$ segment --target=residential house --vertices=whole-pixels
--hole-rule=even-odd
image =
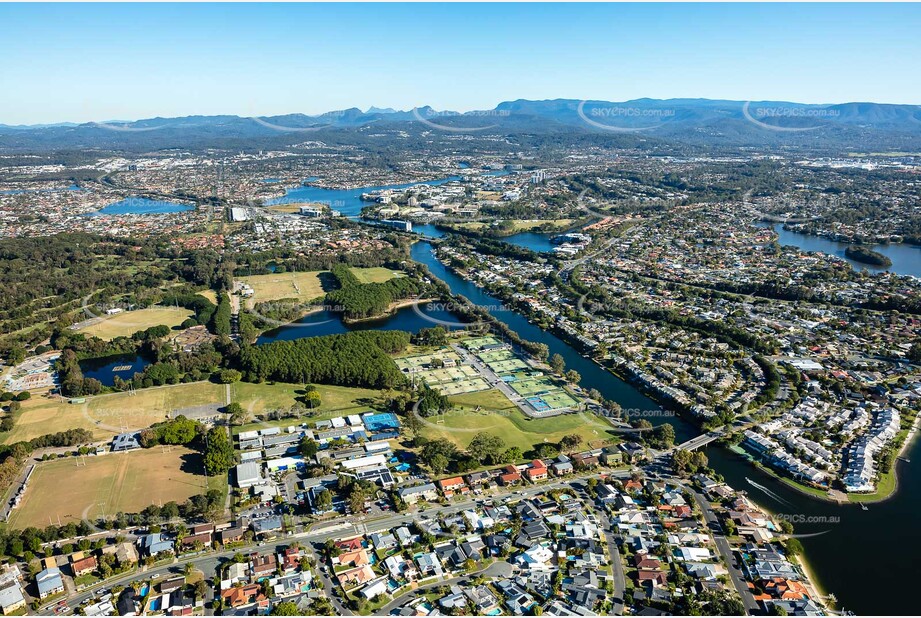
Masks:
[[[155,556],[161,553],[173,551],[173,542],[165,537],[162,533],[151,533],[140,537],[137,542],[140,549],[148,556]]]
[[[71,555],[71,567],[74,577],[79,577],[91,573],[97,569],[97,559],[93,556],[83,556],[82,551]]]
[[[423,500],[431,502],[438,499],[437,487],[431,483],[424,484],[410,487],[399,488],[398,493],[399,497],[408,505],[416,504],[419,500]]]
[[[548,476],[548,469],[541,459],[534,459],[525,471],[525,473],[531,482],[536,482],[541,480],[545,480]]]
[[[437,482],[439,487],[446,498],[449,498],[453,496],[457,493],[468,493],[469,489],[461,477],[451,477],[453,478],[443,479]]]
[[[64,591],[64,585],[60,570],[56,567],[48,567],[41,571],[35,576],[35,580],[40,599],[44,600],[45,598]]]

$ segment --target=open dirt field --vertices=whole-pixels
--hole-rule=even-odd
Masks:
[[[206,478],[203,474],[201,458],[197,452],[180,447],[156,448],[82,458],[67,458],[38,464],[30,480],[22,504],[10,514],[10,526],[16,528],[32,526],[42,527],[52,523],[75,521],[123,512],[137,512],[152,504],[161,504],[170,501],[183,502],[191,496],[205,492]]]

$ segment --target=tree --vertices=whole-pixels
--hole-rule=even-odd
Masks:
[[[242,376],[241,372],[233,369],[224,369],[219,372],[218,377],[218,381],[222,384],[229,384],[237,382],[241,380]]]
[[[367,498],[363,490],[357,484],[354,484],[350,493],[349,492],[348,500],[349,506],[353,513],[364,513],[365,507],[365,503]]]
[[[505,446],[503,441],[500,437],[491,435],[484,432],[479,432],[473,438],[467,448],[468,453],[481,464],[485,463],[492,464],[500,463],[501,459],[501,454]]]
[[[507,449],[503,454],[503,463],[513,463],[519,461],[523,458],[523,454],[521,448],[516,446],[514,446]]]
[[[315,389],[311,389],[306,393],[305,400],[306,405],[308,409],[312,409],[319,408],[322,404],[322,400],[321,395],[319,391]]]
[[[530,347],[531,352],[535,358],[542,362],[546,362],[549,356],[549,348],[547,344],[541,343],[533,343]]]
[[[225,413],[229,415],[229,420],[231,425],[238,425],[242,424],[246,416],[246,411],[241,404],[234,402],[225,407]]]
[[[299,453],[306,459],[312,459],[317,453],[319,449],[319,445],[312,439],[308,436],[305,435],[301,440],[299,444]]]
[[[444,438],[440,438],[425,443],[421,449],[419,455],[421,461],[431,469],[436,474],[441,474],[446,470],[451,460],[455,458],[457,453],[457,448],[454,443]]]
[[[687,475],[692,474],[707,466],[708,462],[706,455],[702,452],[698,451],[689,451],[681,449],[676,449],[672,456],[672,461],[673,467],[678,474],[683,475]]]
[[[332,494],[329,490],[324,489],[317,494],[315,501],[315,511],[319,513],[324,513],[330,511],[332,508],[333,503]]]
[[[913,343],[909,350],[908,355],[908,359],[912,362],[921,364],[921,341]]]
[[[565,361],[563,357],[558,353],[554,353],[549,360],[549,364],[552,370],[558,375],[562,375],[565,369]]]
[[[204,462],[207,473],[211,476],[225,474],[235,464],[235,458],[234,451],[226,432],[223,428],[215,427],[208,431],[206,438],[206,444],[204,454]]]
[[[673,426],[667,423],[663,423],[663,424],[655,428],[652,434],[653,441],[658,448],[669,448],[674,445],[675,437],[675,431]]]
[[[581,379],[581,375],[576,371],[571,369],[565,373],[565,379],[569,382],[573,384],[578,384]]]
[[[562,437],[560,441],[560,447],[562,451],[566,451],[568,452],[576,449],[581,444],[583,440],[581,436],[577,434],[567,434]]]
[[[275,616],[298,616],[302,614],[297,605],[297,604],[291,601],[286,601],[275,604],[272,608],[270,615]]]
[[[445,455],[439,453],[432,456],[429,460],[428,464],[433,474],[438,475],[442,474],[446,471],[450,461]]]

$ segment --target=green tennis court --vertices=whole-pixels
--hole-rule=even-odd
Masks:
[[[488,363],[489,368],[498,374],[507,374],[519,369],[527,368],[526,363],[516,358],[504,360]]]

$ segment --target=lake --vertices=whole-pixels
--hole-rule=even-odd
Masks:
[[[363,207],[371,203],[360,200],[361,194],[388,189],[404,189],[419,185],[438,186],[453,181],[460,180],[460,176],[452,176],[446,178],[405,184],[364,187],[349,189],[331,189],[308,185],[300,186],[287,190],[284,196],[269,199],[265,201],[265,205],[271,205],[291,203],[321,203],[329,205],[331,209],[339,211],[345,216],[355,218],[359,216]]]
[[[556,246],[550,241],[554,234],[546,234],[530,232],[523,232],[509,236],[495,239],[504,242],[532,250],[536,252],[550,252]],[[437,239],[445,236],[448,232],[439,229],[433,224],[425,224],[417,225],[413,224],[413,232],[427,238]]]
[[[795,246],[805,251],[821,252],[837,256],[845,260],[858,270],[864,269],[873,273],[889,271],[901,275],[910,275],[921,278],[921,246],[909,244],[899,244],[865,245],[889,258],[892,262],[892,267],[884,268],[862,263],[845,257],[845,251],[851,244],[834,241],[823,237],[795,232],[783,229],[783,223],[758,223],[758,227],[772,227],[779,236],[778,241],[781,245],[790,245]]]
[[[115,375],[124,380],[132,379],[134,374],[142,371],[154,361],[141,355],[133,354],[121,354],[111,356],[81,360],[79,365],[85,378],[94,378],[100,381],[104,386],[113,386]],[[115,371],[116,367],[120,370]]]
[[[437,320],[448,321],[456,321],[457,317],[435,304],[429,303],[421,305],[416,309],[409,307],[401,308],[391,315],[378,319],[346,324],[341,320],[338,314],[325,310],[313,313],[293,323],[263,333],[256,341],[257,345],[283,340],[293,340],[301,338],[345,333],[350,331],[365,330],[399,330],[415,333],[421,329],[435,326],[437,322],[424,319],[420,313]]]
[[[141,215],[150,214],[165,214],[192,211],[196,208],[193,204],[163,201],[140,197],[130,197],[110,204],[94,213],[89,213],[88,216],[113,216],[135,214]]]

